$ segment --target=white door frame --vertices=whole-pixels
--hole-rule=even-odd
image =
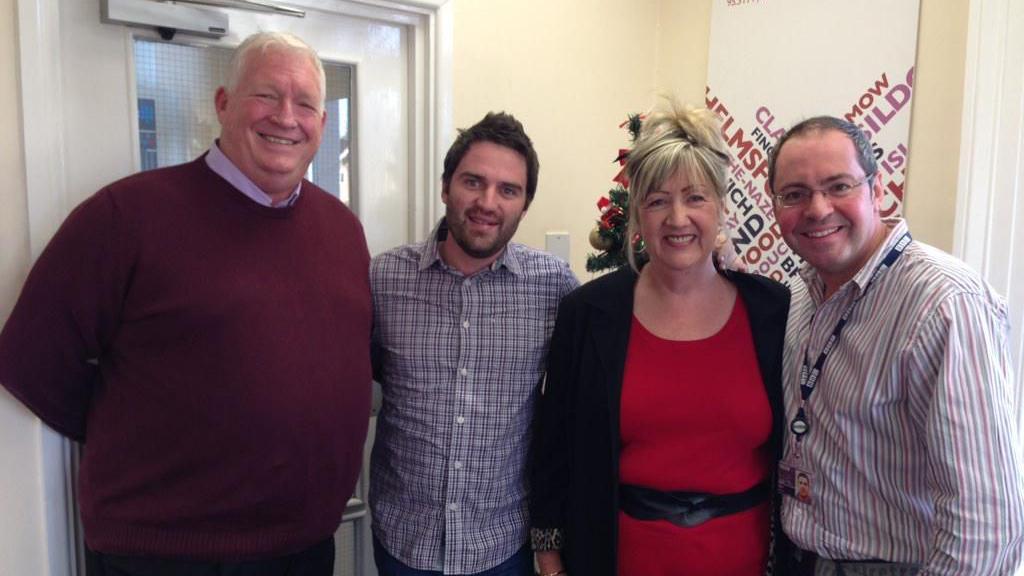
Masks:
[[[355,16],[373,18],[407,26],[410,33],[411,68],[409,103],[410,131],[409,154],[409,238],[424,238],[441,211],[437,189],[444,152],[453,138],[452,86],[453,10],[450,0],[323,0],[334,11]],[[65,176],[65,130],[61,68],[60,2],[52,0],[16,0],[19,51],[19,76],[22,113],[22,132],[26,181],[30,255],[34,262],[75,203]],[[76,517],[72,505],[75,487],[70,479],[72,452],[70,442],[39,422],[37,437],[25,440],[38,446],[40,459],[38,483],[41,490],[46,557],[49,576],[77,576],[76,544]]]
[[[1015,405],[1020,425],[1024,426],[1024,281],[1024,5],[1016,0],[970,0],[960,157],[954,242],[954,254],[978,270],[1009,302],[1012,332],[1010,342],[1016,376]]]
[[[409,27],[411,52],[410,105],[410,205],[409,238],[422,238],[431,229],[435,219],[442,212],[436,188],[444,153],[453,136],[452,88],[453,14],[451,0],[320,0],[337,12],[367,18],[386,20]],[[21,92],[30,249],[34,261],[75,203],[64,177],[64,142],[63,93],[60,72],[60,3],[52,0],[17,0]]]

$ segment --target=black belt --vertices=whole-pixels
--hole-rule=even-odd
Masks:
[[[736,513],[749,509],[767,500],[770,494],[768,482],[763,482],[743,492],[722,495],[694,492],[665,492],[640,486],[620,485],[620,509],[630,516],[639,520],[656,520],[663,519],[682,527],[691,527],[699,525],[713,518]]]
[[[913,564],[895,563],[872,559],[866,560],[841,560],[823,559],[813,552],[793,547],[792,552],[792,558],[793,562],[787,574],[791,573],[795,576],[814,576],[819,563],[831,563],[836,567],[837,573],[841,575],[848,572],[854,574],[865,573],[895,576],[907,576],[917,574],[921,569],[920,565]],[[861,571],[856,570],[858,565],[866,569]]]

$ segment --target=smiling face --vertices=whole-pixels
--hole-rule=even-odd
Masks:
[[[830,200],[820,193],[814,193],[806,205],[787,207],[774,203],[774,213],[786,243],[816,270],[826,284],[826,293],[830,295],[856,274],[885,240],[887,229],[881,219],[880,210],[883,193],[880,177],[875,175],[846,198]],[[847,136],[835,130],[823,130],[795,136],[786,142],[778,153],[774,193],[781,193],[791,187],[823,188],[838,181],[856,182],[864,179],[866,175],[858,162],[854,146]]]
[[[513,149],[486,141],[473,143],[457,166],[450,181],[443,189],[442,200],[446,206],[446,218],[450,238],[439,246],[445,262],[466,274],[472,274],[494,261],[514,235],[526,209],[526,188],[527,172],[525,159]]]
[[[234,89],[219,88],[216,94],[216,108],[221,127],[219,146],[226,156],[250,179],[274,200],[284,199],[296,188],[319,147],[325,120],[318,72],[306,54],[270,46],[266,51],[250,54]]]
[[[642,199],[638,208],[638,225],[650,260],[648,266],[657,271],[685,271],[702,266],[712,267],[711,255],[714,250],[720,223],[720,207],[715,195],[709,186],[702,182],[693,183],[685,170],[677,170],[673,176],[651,191]]]

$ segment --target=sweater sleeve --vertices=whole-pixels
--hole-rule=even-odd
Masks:
[[[104,190],[87,199],[70,214],[34,264],[15,306],[0,336],[0,383],[48,425],[60,433],[78,441],[85,440],[87,416],[99,370],[99,360],[118,326],[120,308],[128,278],[122,223],[110,194]]]

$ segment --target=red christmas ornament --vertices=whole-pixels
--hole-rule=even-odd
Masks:
[[[624,214],[620,207],[612,206],[601,215],[600,224],[603,229],[611,229],[622,222]]]

